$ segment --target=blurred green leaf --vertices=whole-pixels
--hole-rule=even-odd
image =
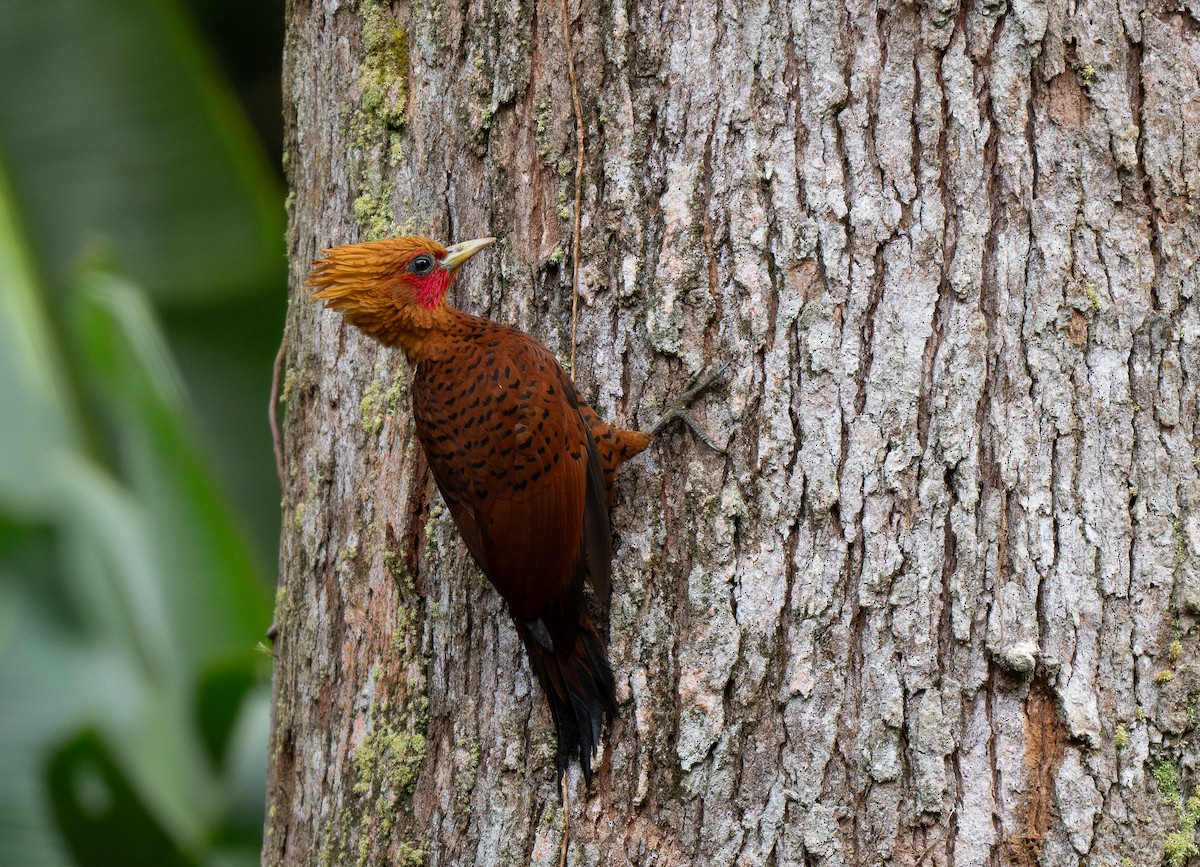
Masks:
[[[70,581],[55,550],[57,538],[54,528],[50,523],[20,521],[14,515],[0,511],[0,587],[15,580],[15,575],[36,575],[40,578],[26,587],[31,602],[39,607],[39,613],[58,626],[77,630],[83,628],[84,620],[72,601]],[[0,653],[6,643],[4,630],[0,624]],[[0,615],[12,613],[0,603]]]
[[[196,677],[205,660],[240,649],[248,653],[270,624],[270,599],[247,542],[188,431],[179,378],[153,314],[141,293],[131,284],[103,270],[88,269],[81,275],[76,304],[80,346],[89,385],[95,386],[115,434],[121,468],[148,507],[146,515],[150,548],[155,551],[169,579],[164,583],[172,643],[188,657],[191,673]]]
[[[196,433],[230,501],[236,508],[236,521],[252,537],[260,563],[275,564],[279,538],[280,496],[267,417],[267,407],[273,362],[282,331],[285,306],[282,272],[274,294],[205,311],[163,313],[163,320],[174,355],[186,381],[195,412]]]
[[[51,863],[54,841],[39,829],[37,769],[31,762],[47,742],[83,719],[97,720],[113,745],[113,764],[149,802],[172,838],[203,848],[210,841],[233,841],[243,848],[222,848],[222,860],[236,860],[258,847],[246,841],[246,825],[261,827],[261,803],[246,803],[246,781],[262,795],[265,701],[247,701],[248,691],[265,692],[262,675],[267,661],[253,649],[270,616],[263,583],[253,569],[245,538],[239,535],[189,438],[183,397],[149,310],[135,288],[107,274],[91,274],[78,291],[79,318],[90,338],[75,351],[95,360],[88,382],[121,443],[125,483],[81,452],[53,448],[35,461],[44,468],[46,514],[55,530],[8,516],[0,520],[0,598],[14,619],[0,627],[0,757],[0,850],[24,852],[23,864]],[[50,607],[35,604],[47,561],[46,548],[53,549],[70,605],[82,620],[45,619]],[[215,719],[196,718],[196,698],[204,671],[239,666],[238,695],[205,699],[201,713],[215,713]],[[259,737],[249,750],[228,751],[233,730],[245,727],[248,714]],[[120,823],[110,826],[106,851],[125,857]],[[227,767],[212,768],[206,751],[220,740]],[[237,798],[238,817],[228,823],[222,818]],[[98,816],[89,832],[99,834],[105,818]]]
[[[160,571],[154,559],[146,512],[128,490],[103,469],[74,455],[60,456],[51,489],[57,492],[60,555],[64,561],[76,608],[85,615],[90,634],[110,640],[138,661],[147,676],[169,677],[180,673],[169,625]]]
[[[54,286],[65,287],[72,263],[99,238],[112,247],[122,268],[164,303],[192,305],[240,295],[278,281],[283,250],[282,195],[255,137],[182,6],[170,0],[0,0],[0,131],[0,152],[14,173],[16,191],[40,260]]]
[[[85,730],[55,750],[47,763],[47,782],[56,822],[77,863],[83,867],[190,867],[197,862],[184,853],[149,810],[115,760],[100,734],[92,730]],[[120,841],[119,849],[113,846],[114,838]]]
[[[221,458],[217,470],[221,485],[231,493],[261,557],[273,559],[278,533],[278,500],[263,407],[285,304],[284,214],[281,184],[185,6],[180,0],[0,0],[0,162],[7,166],[22,217],[30,262],[46,277],[45,287],[59,300],[67,293],[76,264],[97,247],[110,252],[123,271],[146,289],[166,319],[171,338],[201,412],[198,419],[208,455]],[[258,47],[277,61],[280,43],[242,35],[258,41]],[[225,29],[249,30],[242,15]],[[234,7],[220,7],[213,14],[229,19]],[[275,14],[282,19],[282,4],[274,0]]]
[[[24,516],[44,516],[50,506],[47,500],[47,455],[77,446],[79,440],[66,397],[69,393],[61,358],[54,341],[28,249],[28,243],[17,222],[17,211],[3,167],[0,163],[0,369],[5,372],[0,381],[0,443],[5,447],[0,465],[0,505]]]
[[[255,527],[264,553],[272,549],[278,506],[262,405],[283,307],[282,193],[246,123],[178,0],[0,0],[0,309],[0,601],[0,862],[40,867],[77,863],[249,865],[259,849],[269,703],[265,659],[253,649],[270,619],[269,584],[246,530]],[[211,463],[212,456],[239,497],[231,504]],[[159,322],[164,310],[177,346],[168,345]],[[197,386],[204,413],[195,413],[188,392]],[[151,830],[147,837],[126,832],[130,822]],[[115,264],[97,265],[96,250],[104,250]],[[236,505],[252,509],[252,522],[237,514]],[[185,358],[188,389],[175,364]]]
[[[256,683],[257,677],[244,658],[217,662],[202,673],[196,694],[196,718],[202,741],[209,759],[213,766],[218,769],[223,766],[243,701]]]
[[[146,298],[132,284],[100,269],[84,270],[71,303],[75,327],[60,333],[51,328],[0,177],[0,273],[20,278],[0,280],[0,339],[0,358],[8,364],[3,395],[17,411],[17,420],[0,428],[0,603],[11,618],[0,618],[0,850],[19,854],[21,865],[61,864],[45,793],[53,791],[55,815],[74,829],[61,828],[76,855],[103,837],[112,863],[137,863],[142,856],[167,858],[171,850],[125,835],[124,823],[151,812],[169,841],[184,841],[188,852],[205,852],[222,839],[221,859],[235,861],[257,847],[246,844],[244,827],[261,823],[261,807],[243,799],[246,779],[262,790],[264,740],[230,755],[239,765],[215,770],[206,759],[206,737],[219,733],[226,746],[249,712],[265,718],[265,703],[246,701],[246,689],[261,692],[265,661],[253,649],[270,618],[268,593],[248,547],[193,440],[181,382]],[[71,803],[60,775],[40,782],[38,761],[49,743],[71,736],[86,719],[100,728],[106,753],[96,758],[99,778],[111,785],[121,809],[79,819],[86,802]],[[203,671],[223,660],[237,660],[254,682],[242,681],[242,697],[233,706],[208,703],[218,719],[197,723],[195,700]],[[83,446],[86,428],[107,429],[116,447],[111,467]],[[62,371],[65,357],[76,358],[85,399],[73,399]],[[235,800],[240,815],[233,822],[224,819]]]

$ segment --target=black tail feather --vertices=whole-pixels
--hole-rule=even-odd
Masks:
[[[583,616],[573,647],[566,650],[550,649],[539,642],[523,622],[517,620],[517,628],[524,642],[531,665],[547,698],[557,737],[557,763],[560,780],[573,759],[578,759],[586,781],[590,783],[592,772],[591,761],[597,752],[605,720],[617,714],[615,684],[603,642],[589,618]]]

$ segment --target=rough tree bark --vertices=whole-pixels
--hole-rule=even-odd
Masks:
[[[570,2],[586,132],[577,384],[604,416],[646,426],[692,371],[728,358],[727,384],[700,404],[700,419],[728,454],[709,451],[684,430],[663,438],[623,474],[614,515],[614,597],[607,619],[621,708],[590,791],[572,774],[571,864],[912,865],[1151,864],[1188,855],[1200,802],[1191,802],[1200,673],[1200,458],[1200,273],[1200,8],[1191,0],[1039,0]],[[299,287],[318,247],[418,229],[448,241],[494,233],[501,243],[466,267],[452,296],[458,306],[519,326],[570,356],[570,214],[574,196],[574,125],[558,3],[291,0],[286,55],[292,297],[286,374],[287,479],[265,864],[555,864],[563,830],[548,716],[500,600],[470,564],[412,437],[405,363],[306,301]]]

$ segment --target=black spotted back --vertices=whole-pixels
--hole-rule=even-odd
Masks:
[[[454,351],[441,360],[421,362],[411,389],[416,428],[436,480],[477,561],[519,618],[536,619],[575,582],[583,541],[588,435],[573,386],[555,359],[541,344],[515,329],[464,315],[447,338]]]

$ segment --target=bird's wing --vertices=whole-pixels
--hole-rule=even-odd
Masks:
[[[420,436],[433,473],[470,550],[517,618],[527,622],[537,638],[539,619],[554,644],[574,641],[583,604],[583,581],[589,575],[601,598],[609,596],[611,548],[602,466],[571,382],[547,349],[520,332],[500,328],[498,339],[461,350],[451,369],[431,370],[414,383],[414,409]]]

